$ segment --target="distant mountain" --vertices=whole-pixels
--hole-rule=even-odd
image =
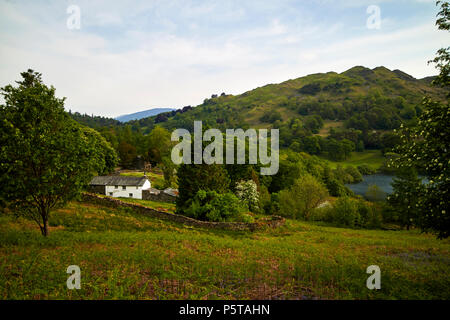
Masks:
[[[127,122],[133,120],[137,120],[157,115],[161,113],[168,112],[175,110],[176,109],[168,108],[154,108],[147,110],[138,112],[120,116],[115,118],[117,120],[121,122]]]

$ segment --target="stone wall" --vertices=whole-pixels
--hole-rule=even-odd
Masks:
[[[148,200],[162,202],[168,202],[175,203],[176,199],[176,197],[174,196],[172,196],[162,191],[160,191],[157,193],[152,192],[149,190],[143,190],[142,193],[142,199],[144,200]]]
[[[216,222],[202,221],[176,214],[160,211],[137,204],[127,203],[115,198],[107,197],[103,197],[89,193],[82,193],[82,199],[83,201],[111,207],[126,207],[134,209],[137,212],[153,217],[176,222],[186,225],[216,229],[243,231],[252,231],[265,228],[275,228],[285,224],[285,219],[278,216],[270,216],[255,223],[237,222]]]

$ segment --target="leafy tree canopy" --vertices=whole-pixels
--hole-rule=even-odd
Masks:
[[[111,171],[116,163],[116,155],[114,151],[101,135],[92,129],[84,127],[73,121],[64,110],[64,99],[60,99],[55,96],[55,88],[46,86],[42,81],[40,73],[30,70],[21,73],[23,80],[17,82],[18,86],[8,85],[1,89],[5,101],[5,105],[0,105],[0,185],[0,197],[19,213],[23,213],[38,223],[43,235],[47,236],[49,214],[51,209],[75,197],[90,180],[94,174],[104,174]]]
[[[425,230],[430,230],[436,232],[439,238],[447,238],[450,234],[449,196],[450,186],[450,126],[450,109],[449,105],[450,91],[450,48],[443,48],[438,51],[435,59],[429,62],[434,62],[440,73],[433,83],[444,88],[448,94],[445,102],[437,101],[428,96],[423,99],[423,111],[418,120],[417,125],[411,128],[401,128],[399,135],[402,142],[396,150],[398,157],[394,159],[393,163],[395,167],[415,168],[425,173],[429,181],[425,186],[417,204],[421,211],[420,226]],[[448,1],[436,1],[441,7],[436,24],[440,30],[450,30],[450,10]],[[409,194],[414,195],[414,189]]]

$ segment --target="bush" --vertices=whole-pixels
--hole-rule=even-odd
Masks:
[[[275,214],[279,214],[281,209],[280,200],[280,193],[274,193],[270,194],[270,203],[266,204],[265,211],[266,213],[274,215]]]
[[[214,191],[199,190],[192,200],[188,200],[189,204],[186,210],[184,210],[183,214],[190,217],[200,220],[221,222],[226,221],[237,221],[241,219],[248,221],[250,220],[248,215],[243,215],[247,208],[241,204],[243,203],[233,194],[229,193],[219,194]]]
[[[350,166],[345,169],[345,172],[351,176],[352,176],[353,180],[353,183],[357,183],[363,181],[363,179],[362,175],[357,168],[353,167],[354,166]]]
[[[345,187],[343,183],[337,178],[336,174],[339,172],[335,171],[337,170],[333,171],[328,167],[325,167],[323,174],[323,180],[330,194],[331,195],[335,197],[346,196],[346,195],[350,195],[353,193],[346,187]]]
[[[249,181],[241,181],[236,184],[236,195],[251,211],[255,212],[259,211],[259,192],[258,192],[256,183],[252,180],[247,180]]]
[[[345,186],[339,181],[335,179],[329,179],[331,180],[327,181],[327,188],[332,196],[338,197],[347,195]]]
[[[372,204],[372,205],[363,200],[358,200],[347,197],[342,197],[337,200],[333,206],[325,206],[314,210],[312,215],[311,220],[316,221],[322,221],[327,222],[339,227],[352,227],[350,228],[358,227],[370,229],[376,229],[381,227],[383,219],[381,212],[382,211],[380,207]]]
[[[204,163],[202,164],[181,164],[177,170],[177,178],[179,193],[179,195],[176,200],[176,209],[178,214],[184,214],[184,210],[189,207],[194,198],[200,190],[210,191],[214,191],[221,194],[229,193],[230,179],[224,165],[214,164],[209,165]]]
[[[358,171],[363,175],[371,175],[377,172],[373,169],[369,166],[364,164],[357,167]]]
[[[320,221],[332,223],[333,221],[334,212],[334,208],[330,205],[314,209],[311,219],[313,221]]]
[[[300,89],[299,88],[299,93],[311,95],[314,95],[321,91],[321,87],[319,83],[312,83],[304,86]]]
[[[309,220],[311,214],[314,209],[328,197],[328,191],[316,178],[308,174],[296,180],[291,188],[287,190],[282,190],[280,193],[280,206],[282,215],[296,219],[300,219]]]
[[[271,111],[266,111],[260,119],[262,122],[269,123],[273,123],[279,120],[281,121],[282,119],[281,115],[278,111],[274,110],[269,110]]]
[[[354,182],[354,179],[352,175],[347,172],[347,169],[345,169],[341,166],[343,165],[338,165],[336,169],[333,172],[335,177],[336,177],[344,184],[350,184]]]
[[[356,202],[348,197],[342,197],[337,200],[334,205],[333,222],[335,225],[345,227],[354,227],[360,225],[361,217],[358,211],[358,207]]]
[[[360,222],[362,227],[369,229],[373,229],[380,228],[382,223],[382,217],[381,212],[378,208],[378,207],[372,205],[368,205],[365,201],[358,201],[357,205],[358,211],[359,214],[361,218]]]
[[[266,186],[262,185],[260,186],[259,201],[259,207],[262,212],[263,213],[270,214],[271,212],[271,196]]]
[[[379,211],[381,211],[382,217],[384,223],[395,224],[400,224],[400,215],[398,211],[399,210],[394,209],[389,203],[385,202],[382,202],[377,204],[379,208]]]

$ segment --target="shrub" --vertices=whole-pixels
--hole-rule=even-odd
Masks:
[[[299,88],[299,93],[311,95],[314,95],[321,91],[321,87],[319,83],[312,83],[304,86],[300,89]]]
[[[242,204],[242,203],[233,193],[226,193],[220,194],[214,191],[199,190],[196,194],[193,199],[189,200],[189,205],[183,213],[187,216],[192,217],[196,219],[210,221],[237,221],[241,218],[248,220],[250,219],[242,213],[247,209]]]
[[[333,172],[335,177],[336,177],[344,184],[349,184],[354,182],[354,180],[353,176],[346,171],[347,170],[343,168],[342,165],[338,165],[336,169]]]
[[[376,171],[369,166],[365,164],[364,164],[357,167],[358,171],[363,175],[370,175],[375,173]]]
[[[334,205],[333,222],[336,226],[354,227],[360,225],[361,216],[358,211],[357,203],[353,200],[348,197],[342,197],[337,200]]]
[[[380,208],[379,210],[381,211],[382,217],[384,223],[396,224],[400,224],[400,216],[399,212],[395,209],[387,202],[380,202],[378,204]]]
[[[259,209],[259,192],[258,192],[256,183],[252,180],[247,180],[249,181],[241,181],[236,184],[236,195],[250,210],[255,212],[260,210]]]
[[[316,178],[310,175],[305,175],[295,181],[293,186],[287,190],[282,190],[280,193],[280,207],[282,215],[296,219],[300,219],[309,220],[313,210],[328,197],[328,191]]]
[[[314,210],[310,220],[317,221],[322,221],[327,222],[339,227],[358,227],[372,229],[380,228],[382,224],[383,218],[381,212],[381,208],[377,205],[370,204],[363,200],[358,200],[347,197],[342,197],[337,200],[333,206],[325,206]]]
[[[184,210],[189,207],[192,200],[200,190],[213,191],[222,194],[229,192],[230,180],[228,174],[223,165],[215,164],[207,165],[209,164],[181,164],[177,172],[177,178],[179,193],[176,202],[176,207],[177,213],[183,214]]]
[[[349,195],[353,194],[352,193],[336,176],[336,171],[333,172],[329,167],[325,167],[323,174],[323,180],[330,194],[331,195],[337,197]]]
[[[314,209],[310,219],[313,221],[321,221],[333,223],[334,209],[331,205],[328,206],[326,206]]]
[[[275,193],[270,194],[270,202],[267,206],[265,210],[267,213],[274,214],[279,214],[281,209],[280,200],[280,193],[279,193],[273,192]]]
[[[357,205],[357,209],[359,214],[361,218],[360,223],[361,223],[361,227],[372,229],[380,228],[382,223],[382,218],[381,211],[376,206],[370,205],[367,202],[363,201],[358,201]]]
[[[259,207],[263,213],[269,214],[271,213],[270,208],[271,210],[271,196],[266,186],[262,185],[260,186],[259,201]]]
[[[266,111],[260,119],[262,122],[269,123],[273,123],[278,120],[282,120],[281,114],[278,111],[274,110],[269,110],[271,111]]]
[[[363,181],[363,179],[362,175],[357,168],[353,167],[354,166],[350,166],[345,169],[345,172],[351,176],[352,176],[353,180],[353,183],[357,183]]]
[[[339,181],[335,179],[333,179],[329,181],[328,180],[327,187],[331,195],[336,197],[347,196],[352,196],[353,192]]]

